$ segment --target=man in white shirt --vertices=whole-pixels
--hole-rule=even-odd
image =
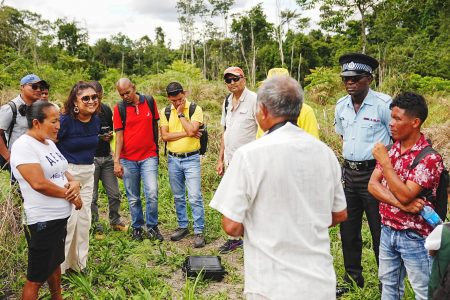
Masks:
[[[245,296],[250,299],[335,299],[336,280],[330,248],[328,228],[346,219],[347,214],[345,198],[341,182],[341,173],[338,161],[332,150],[323,143],[287,120],[297,120],[303,99],[303,92],[299,84],[289,76],[278,76],[270,79],[259,89],[257,103],[257,119],[260,126],[266,133],[262,138],[241,147],[234,154],[233,159],[218,188],[210,205],[223,214],[222,225],[225,231],[232,236],[244,236]]]

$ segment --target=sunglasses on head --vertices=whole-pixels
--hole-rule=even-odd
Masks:
[[[228,77],[224,79],[227,84],[231,84],[233,82],[237,82],[243,77],[238,76],[240,77]]]
[[[99,98],[97,94],[92,94],[94,95],[86,95],[82,97],[81,96],[81,101],[86,104],[89,103],[90,100],[94,101],[92,102],[97,102]]]
[[[357,76],[342,76],[342,81],[345,83],[349,81],[351,81],[355,83],[360,81],[361,80],[366,77],[370,77],[366,75],[359,75]]]
[[[42,91],[43,89],[44,91],[44,86],[38,83],[34,83],[30,84],[27,85],[30,85],[33,90],[38,90],[38,89]]]
[[[167,93],[169,97],[173,97],[178,95],[180,93],[184,91],[182,90],[173,90],[175,91],[167,92]]]

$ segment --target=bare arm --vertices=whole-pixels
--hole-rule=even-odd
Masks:
[[[368,190],[378,201],[389,204],[402,210],[406,212],[417,214],[421,210],[425,204],[424,200],[419,198],[415,198],[411,201],[405,204],[399,201],[391,191],[387,188],[381,184],[382,173],[379,169],[375,169],[371,176],[368,186]]]
[[[332,224],[329,226],[332,227],[346,220],[347,218],[347,211],[345,208],[344,210],[337,212],[332,212]]]
[[[40,164],[36,163],[30,164],[24,164],[17,166],[17,170],[19,171],[22,176],[34,190],[46,196],[65,199],[69,202],[74,204],[77,209],[81,208],[81,201],[79,197],[80,185],[78,181],[70,181],[67,185],[71,184],[70,188],[61,187],[55,184],[46,178],[45,179],[44,173]]]
[[[116,131],[116,136],[115,141],[116,145],[115,146],[114,165],[114,173],[117,177],[122,178],[123,174],[123,168],[121,164],[120,163],[120,157],[121,151],[123,147],[123,130],[118,130],[120,131]]]
[[[161,131],[161,137],[163,141],[167,142],[171,141],[175,141],[188,136],[186,132],[185,131],[179,132],[169,132],[169,130],[168,126],[162,126],[160,127]]]
[[[239,237],[243,236],[244,232],[244,227],[242,223],[240,223],[233,221],[230,219],[224,216],[222,218],[222,226],[225,232],[229,235],[235,237]]]
[[[5,160],[9,162],[10,158],[10,153],[3,139],[3,138],[0,137],[0,155],[5,158]],[[4,130],[2,129],[0,129],[0,136],[4,134]]]
[[[220,145],[218,162],[217,163],[216,172],[219,176],[223,176],[224,172],[224,133],[222,133],[221,138]]]
[[[372,151],[372,152],[376,160],[379,162],[383,169],[382,174],[387,182],[389,190],[398,201],[402,204],[408,204],[414,200],[421,193],[422,187],[416,183],[408,180],[405,184],[397,174],[392,165],[386,148],[382,143],[376,143]],[[381,182],[381,176],[380,179]]]

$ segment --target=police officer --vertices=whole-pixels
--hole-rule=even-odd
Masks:
[[[381,226],[378,201],[368,193],[368,183],[376,162],[372,155],[371,150],[376,142],[381,142],[387,145],[390,141],[390,132],[389,128],[390,116],[389,104],[393,101],[390,96],[373,91],[370,86],[373,80],[373,73],[379,64],[377,60],[367,55],[356,53],[350,53],[340,57],[339,62],[342,67],[341,77],[348,95],[338,100],[335,110],[335,130],[343,139],[343,154],[344,160],[342,177],[347,204],[348,220],[340,224],[340,232],[341,236],[345,271],[344,281],[350,283],[354,281],[360,287],[364,287],[364,279],[362,275],[361,255],[362,251],[362,240],[361,231],[363,214],[365,211],[371,233],[373,250],[378,264],[379,245]],[[336,289],[336,296],[340,296],[348,291],[347,287],[343,286]]]

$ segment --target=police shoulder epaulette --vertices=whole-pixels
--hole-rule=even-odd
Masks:
[[[337,105],[344,101],[350,97],[350,95],[347,95],[339,99],[336,103],[336,105]]]
[[[372,91],[376,97],[380,99],[381,100],[386,103],[392,100],[392,97],[386,94],[378,92]]]

